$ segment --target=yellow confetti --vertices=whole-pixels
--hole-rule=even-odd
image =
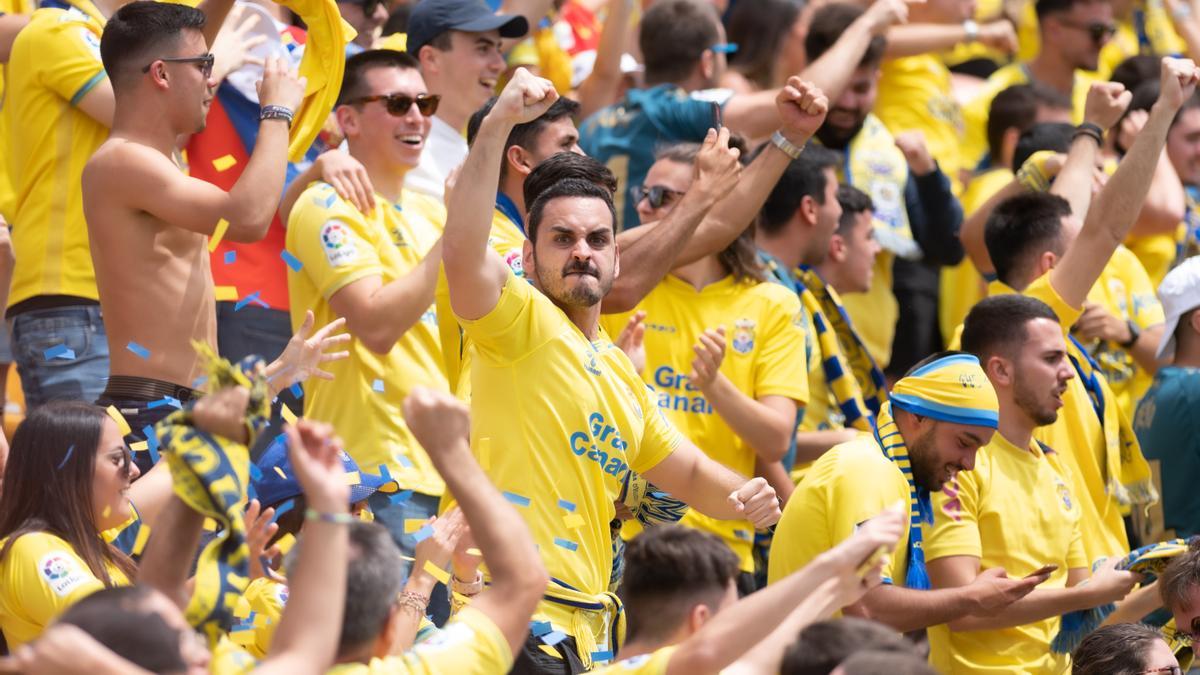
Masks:
[[[273,468],[275,472],[279,475],[282,480],[287,480],[286,473],[278,466],[274,466]]]
[[[286,555],[292,548],[296,542],[295,536],[293,534],[289,533],[280,538],[276,543],[276,545],[279,549],[280,553]]]
[[[448,572],[427,560],[425,563],[424,570],[440,582],[440,583],[448,585],[449,583],[450,576]]]
[[[569,529],[579,529],[585,525],[584,519],[578,514],[571,513],[564,516],[563,518],[565,526]]]
[[[254,644],[258,634],[253,630],[246,629],[234,631],[228,634],[230,639],[234,644],[245,647]]]
[[[144,451],[148,449],[148,441],[139,441],[130,444],[129,446],[131,451],[137,452],[140,451]]]
[[[215,301],[228,301],[235,302],[239,299],[237,287],[233,286],[217,286],[214,290]]]
[[[223,172],[234,166],[238,163],[237,159],[230,154],[227,154],[212,161],[213,167],[219,172]]]
[[[355,471],[356,472],[352,472],[344,474],[344,480],[345,484],[350,485],[356,485],[362,482],[359,472]]]
[[[557,652],[554,648],[545,644],[538,643],[538,647],[545,653],[560,659],[562,658],[562,655]]]
[[[243,619],[248,618],[251,612],[250,604],[249,603],[244,596],[240,596],[234,607],[234,617],[236,618]]]
[[[215,520],[210,518],[206,518],[203,524],[203,529],[206,531],[215,531],[217,528],[217,524]]]
[[[129,435],[132,429],[120,411],[114,405],[110,405],[107,409],[108,414],[118,426],[121,434],[123,436]]]
[[[452,595],[455,600],[460,604],[469,604],[470,598],[456,591],[452,591]]]
[[[102,517],[104,518],[108,518],[108,517],[111,513],[111,508],[110,506],[106,506],[103,511],[102,513]]]
[[[482,557],[482,552],[477,548],[472,547],[467,549],[467,554],[479,557]]]
[[[285,421],[289,424],[295,424],[297,420],[297,417],[290,409],[286,404],[281,404],[281,414]]]
[[[404,524],[404,530],[406,534],[411,534],[421,529],[427,522],[427,519],[405,519]]]
[[[261,628],[266,626],[271,623],[271,619],[266,614],[262,613],[257,613],[254,618],[253,625],[256,628]]]
[[[229,222],[222,217],[218,222],[214,231],[209,240],[208,249],[210,253],[216,250],[224,236],[229,226]]]
[[[150,527],[143,524],[140,528],[138,532],[134,543],[131,552],[135,556],[140,555],[143,551],[150,535]]]

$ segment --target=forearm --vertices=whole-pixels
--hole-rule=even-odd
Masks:
[[[1014,179],[989,199],[981,207],[965,220],[960,231],[960,238],[967,254],[976,268],[983,276],[995,272],[987,250],[985,239],[985,225],[993,210],[1002,202],[1012,197],[1022,194],[1026,189]]]
[[[1131,232],[1132,236],[1146,236],[1162,234],[1173,235],[1186,214],[1186,199],[1182,184],[1167,154],[1163,152],[1160,156],[1148,194]]]
[[[205,23],[202,31],[206,44],[211,47],[214,43],[228,13],[234,4],[234,0],[204,0],[196,7],[205,14]]]
[[[597,48],[597,54],[592,71],[578,89],[580,108],[579,119],[585,119],[593,113],[615,101],[623,75],[620,66],[620,61],[625,49],[630,14],[633,3],[629,0],[610,0],[607,7],[607,14]]]
[[[396,616],[396,638],[391,651],[391,655],[400,655],[412,648],[417,633],[421,625],[422,614],[402,607]],[[415,566],[404,588],[404,593],[411,593],[429,598],[436,584],[436,580],[429,573]]]
[[[853,440],[858,434],[854,429],[841,429],[839,430],[804,431],[796,433],[797,450],[796,455],[796,464],[815,461],[831,448],[836,445]]]
[[[1117,603],[1116,608],[1104,621],[1101,625],[1111,625],[1123,623],[1136,623],[1152,612],[1163,606],[1156,582],[1132,592],[1123,600]]]
[[[774,409],[752,398],[741,391],[722,373],[718,372],[712,383],[702,388],[702,392],[725,423],[729,425],[736,435],[748,444],[755,452],[758,458],[768,462],[779,462],[787,452],[794,427],[794,414],[789,418],[784,418]]]
[[[885,58],[896,58],[949,50],[968,39],[967,33],[963,25],[943,24],[903,24],[888,28]]]
[[[182,609],[187,606],[189,599],[187,584],[190,569],[200,538],[204,518],[184,503],[178,496],[172,495],[168,504],[164,507],[147,544],[146,550],[138,570],[137,582],[159,590]]]
[[[1157,103],[1152,107],[1148,120],[1108,183],[1095,200],[1096,208],[1088,212],[1080,236],[1087,236],[1093,231],[1118,243],[1124,240],[1137,217],[1154,176],[1173,116],[1172,112]]]
[[[1142,331],[1134,345],[1127,350],[1138,366],[1151,376],[1155,374],[1160,366],[1157,356],[1157,350],[1165,328],[1164,324],[1157,324]]]
[[[783,622],[744,654],[731,666],[721,671],[726,675],[773,675],[780,672],[780,667],[784,654],[802,630],[813,623],[827,619],[837,610],[837,599],[833,592],[823,586],[817,588],[796,606]]]
[[[333,662],[336,653],[345,602],[347,562],[349,555],[349,533],[345,524],[310,519],[306,522],[298,558],[289,573],[290,596],[273,639],[265,664],[282,672],[293,672],[288,668],[322,669]],[[346,504],[314,504],[313,507],[327,513],[348,514]]]
[[[977,609],[977,603],[966,587],[931,590],[914,590],[886,583],[868,592],[861,603],[873,620],[886,624],[901,632],[908,632],[946,623],[964,616]]]
[[[667,482],[645,474],[650,480],[704,515],[721,520],[738,520],[744,517],[730,502],[728,497],[744,484],[747,479],[710,458],[697,448],[691,466],[668,488]]]
[[[1186,45],[1186,56],[1194,60],[1200,61],[1200,23],[1194,15],[1181,19],[1174,19],[1173,22],[1177,33],[1184,41]]]
[[[1071,142],[1065,163],[1051,186],[1049,192],[1066,200],[1070,205],[1072,213],[1082,222],[1086,218],[1092,198],[1092,188],[1096,157],[1099,147],[1094,139],[1086,135],[1079,135]]]
[[[1054,589],[1036,589],[1023,598],[1009,605],[1004,609],[990,616],[977,616],[969,615],[947,622],[951,630],[958,632],[1005,629],[1032,623],[1071,612],[1092,608],[1103,603],[1095,599],[1087,585],[1077,585],[1073,587]]]
[[[489,249],[488,243],[494,203],[491,199],[479,199],[474,190],[452,190],[447,206],[447,221],[443,236],[444,265],[453,298],[456,279],[482,273]],[[504,143],[513,125],[489,115],[483,119],[471,150],[461,169],[457,184],[466,186],[497,185],[503,154]]]
[[[386,354],[405,333],[418,323],[433,302],[442,256],[442,245],[440,239],[420,263],[407,274],[379,288],[372,297],[370,310],[362,313],[361,325],[347,324],[349,331],[364,342],[367,347],[377,354]]]
[[[262,240],[279,205],[278,197],[283,191],[286,174],[288,137],[288,126],[285,121],[275,119],[261,121],[254,149],[242,175],[228,193],[227,213],[225,217],[229,224],[225,237],[231,241],[249,243]]]
[[[922,250],[924,262],[934,265],[949,266],[958,264],[964,256],[964,250],[959,235],[963,222],[962,207],[953,194],[949,180],[939,168],[923,176],[912,175],[911,182],[916,202],[907,200],[910,224],[914,238]]]
[[[874,35],[872,18],[865,12],[850,25],[832,47],[802,71],[801,79],[814,83],[824,93],[830,102],[836,101],[849,85],[850,80],[866,52]]]

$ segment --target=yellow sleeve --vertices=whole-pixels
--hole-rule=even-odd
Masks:
[[[48,88],[73,105],[77,104],[94,86],[106,78],[99,50],[99,33],[85,21],[61,20],[35,23],[31,27],[44,32],[43,39],[39,40],[39,80]]]
[[[244,595],[250,609],[254,614],[254,641],[246,646],[248,651],[256,658],[265,658],[284,609],[288,595],[288,586],[263,577],[255,579],[248,585]]]
[[[400,656],[372,660],[368,670],[371,675],[381,675],[405,673],[453,673],[457,675],[489,675],[508,672],[513,664],[513,656],[505,638],[494,622],[478,609],[467,607],[449,621],[441,631]]]
[[[465,333],[475,343],[479,357],[488,358],[497,363],[508,364],[528,354],[560,333],[549,307],[541,307],[541,299],[549,306],[549,299],[535,297],[539,294],[526,280],[516,277],[509,268],[506,281],[496,305],[488,314],[475,320],[458,319]]]
[[[671,658],[678,648],[678,644],[656,650],[653,652],[625,659],[593,671],[594,675],[666,675]]]
[[[223,636],[213,650],[209,666],[209,674],[214,675],[241,675],[252,672],[257,667],[257,661],[244,649],[236,644],[227,636]]]
[[[982,542],[978,526],[978,505],[979,491],[977,481],[981,477],[975,472],[980,468],[977,463],[976,471],[958,473],[953,480],[931,496],[934,516],[933,526],[923,538],[923,544],[926,560],[931,561],[940,558],[958,555],[965,555],[982,558]]]
[[[1022,294],[1038,299],[1047,304],[1057,315],[1064,334],[1068,333],[1071,327],[1082,314],[1082,308],[1073,307],[1061,297],[1050,281],[1050,273],[1048,272],[1031,283]]]
[[[674,451],[683,440],[683,436],[666,418],[654,399],[654,395],[648,385],[638,382],[631,384],[637,394],[644,422],[644,427],[641,441],[636,449],[630,449],[629,458],[630,466],[638,473],[643,473],[652,469]]]
[[[908,503],[909,497],[907,484],[894,466],[887,459],[882,462],[853,459],[839,463],[834,477],[831,508],[827,510],[830,543],[836,545],[851,536],[860,524],[880,514],[883,510],[899,501]],[[885,581],[902,583],[902,579],[896,580],[896,564],[905,559],[907,547],[907,523],[905,533],[885,565],[882,574]],[[871,441],[869,451],[878,451],[878,447]]]
[[[69,607],[88,595],[104,588],[104,584],[92,572],[66,541],[46,533],[31,533],[19,537],[10,550],[3,566],[8,572],[3,580],[4,592],[12,600],[7,603],[24,622],[44,628]]]
[[[353,282],[372,275],[383,276],[383,267],[361,214],[354,209],[344,207],[330,185],[318,183],[306,190],[297,201],[288,223],[291,252],[304,264],[301,273],[307,275],[324,298],[328,299],[340,289]]]
[[[754,398],[772,395],[784,396],[795,401],[801,406],[807,405],[810,395],[808,383],[808,366],[804,351],[800,346],[804,344],[805,335],[803,329],[804,321],[798,296],[781,288],[780,304],[773,303],[768,322],[764,327],[763,340],[755,369]]]

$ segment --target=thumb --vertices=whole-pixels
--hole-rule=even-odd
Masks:
[[[728,496],[727,500],[735,510],[739,513],[743,512],[745,508],[744,502],[739,495],[739,491],[735,491]]]

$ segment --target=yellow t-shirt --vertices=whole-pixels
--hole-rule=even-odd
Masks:
[[[1088,299],[1103,306],[1107,311],[1125,321],[1132,321],[1142,330],[1165,322],[1164,311],[1145,269],[1135,255],[1124,246],[1119,246],[1089,293]],[[1082,343],[1097,362],[1127,419],[1133,419],[1137,403],[1149,388],[1153,376],[1137,365],[1128,351],[1112,343],[1095,340]]]
[[[105,588],[103,582],[93,574],[84,561],[63,538],[44,532],[36,532],[20,536],[0,564],[0,626],[9,649],[12,650],[37,638],[50,623],[70,606],[92,593]],[[115,566],[105,565],[114,586],[130,586],[130,580]],[[0,541],[0,549],[7,543],[6,539]]]
[[[411,272],[437,240],[445,223],[445,211],[438,200],[405,189],[397,205],[376,194],[376,208],[368,218],[338,196],[330,185],[316,182],[301,195],[290,215],[286,241],[287,249],[304,265],[299,272],[288,270],[292,326],[299,326],[307,309],[313,310],[318,327],[338,318],[327,300],[351,282],[378,275],[385,285]],[[385,465],[402,488],[439,496],[445,486],[426,454],[404,423],[401,405],[410,391],[418,385],[448,391],[442,366],[435,311],[432,305],[420,320],[401,337],[386,355],[375,354],[355,338],[350,342],[348,359],[325,364],[334,380],[309,379],[305,384],[305,416],[333,424],[345,442],[345,448],[364,471],[377,474],[379,465]]]
[[[879,92],[874,111],[893,134],[914,130],[923,132],[928,150],[938,162],[941,169],[950,179],[957,193],[960,187],[959,169],[972,169],[975,165],[960,151],[963,128],[962,110],[952,95],[951,73],[936,53],[885,60],[882,65]]]
[[[435,293],[438,329],[446,375],[451,390],[462,400],[470,401],[470,378],[471,346],[463,333],[450,305],[449,289],[443,266],[439,271],[439,276]],[[492,227],[489,237],[489,244],[492,248],[518,277],[524,277],[522,253],[525,236],[522,230],[497,208],[493,213]]]
[[[674,275],[668,275],[634,309],[646,311],[646,369],[642,376],[668,420],[713,459],[742,476],[754,476],[756,451],[736,434],[687,376],[696,353],[692,350],[705,330],[726,327],[727,347],[720,371],[739,391],[753,399],[774,395],[790,398],[802,407],[808,399],[805,355],[801,348],[805,336],[800,326],[800,301],[796,294],[778,284],[740,282],[730,275],[699,290]],[[753,525],[747,520],[725,521],[713,519],[690,508],[681,523],[720,536],[740,557],[742,570],[753,573]],[[630,313],[603,316],[602,324],[610,334],[616,334],[627,323]]]
[[[986,127],[992,101],[999,93],[1011,86],[1030,83],[1030,77],[1025,64],[1018,62],[1001,68],[991,75],[971,100],[964,104],[962,109],[966,135],[962,141],[962,152],[967,168],[974,168],[989,152]],[[1073,124],[1082,123],[1087,92],[1093,82],[1098,81],[1095,74],[1076,70],[1072,92]]]
[[[12,239],[17,261],[8,302],[10,306],[35,296],[61,294],[99,300],[79,186],[85,163],[109,135],[108,129],[74,106],[98,83],[106,77],[98,49],[103,23],[91,2],[83,0],[78,5],[92,9],[86,13],[78,9],[40,9],[15,39],[6,71],[7,85],[2,113],[7,131],[6,165],[16,197],[12,210]]]
[[[1097,72],[1103,78],[1109,78],[1116,67],[1128,58],[1142,54],[1150,54],[1159,56],[1180,55],[1186,56],[1187,45],[1174,29],[1173,21],[1162,0],[1147,0],[1137,3],[1133,11],[1142,13],[1144,35],[1148,43],[1144,45],[1140,43],[1135,24],[1133,19],[1118,22],[1116,33],[1101,50]]]
[[[959,473],[942,491],[933,494],[934,523],[923,543],[927,561],[959,555],[979,557],[981,570],[1002,566],[1013,579],[1032,573],[1046,563],[1060,566],[1039,588],[1065,588],[1069,568],[1090,568],[1083,549],[1079,521],[1082,514],[1055,453],[1044,454],[1036,442],[1026,449],[1015,446],[997,432],[990,443],[978,452],[974,470]],[[940,673],[956,675],[991,673],[1063,673],[1069,668],[1069,655],[1052,653],[1049,647],[1061,624],[1061,617],[1055,617],[1008,629],[952,633],[946,625],[930,627],[931,662]]]
[[[628,658],[590,672],[599,675],[666,675],[671,657],[678,648],[677,644],[658,649],[650,653]]]
[[[1175,232],[1155,234],[1142,236],[1128,236],[1123,244],[1140,260],[1154,288],[1158,287],[1175,262],[1180,245],[1185,241],[1187,233],[1186,223],[1181,222]]]
[[[1078,377],[1073,377],[1068,383],[1056,423],[1035,429],[1035,438],[1058,451],[1060,460],[1068,469],[1073,494],[1078,495],[1082,513],[1081,526],[1084,548],[1089,560],[1128,554],[1129,546],[1120,510],[1115,500],[1106,490],[1106,433],[1093,407],[1086,389]],[[1047,274],[1034,281],[1022,294],[1044,301],[1056,312],[1065,331],[1081,316],[1081,309],[1069,306],[1053,288]],[[989,284],[989,295],[1013,293],[1012,289],[997,281]],[[1106,432],[1116,435],[1120,432],[1114,429]]]
[[[939,324],[943,336],[952,336],[957,326],[961,325],[972,307],[987,296],[987,283],[967,256],[957,266],[943,267],[940,273]],[[1012,180],[1013,174],[1008,168],[997,168],[975,177],[966,187],[961,199],[964,217],[969,217]]]
[[[472,367],[472,448],[489,478],[515,504],[529,526],[550,576],[585,594],[596,595],[607,591],[612,565],[612,545],[609,524],[615,514],[614,504],[628,470],[644,474],[668,456],[683,439],[665,418],[625,354],[602,333],[596,341],[590,341],[548,297],[510,272],[496,306],[479,320],[459,320],[476,349]],[[538,608],[560,630],[572,635],[572,609],[544,600]]]
[[[330,675],[440,675],[447,673],[458,675],[491,675],[508,672],[514,661],[509,645],[497,625],[482,612],[468,606],[450,620],[440,632],[401,655],[373,659],[368,663],[338,664],[326,672]]]
[[[861,437],[856,440],[834,446],[813,464],[785,507],[781,519],[776,528],[768,566],[768,583],[774,583],[801,569],[821,553],[831,549],[851,535],[857,526],[898,502],[909,503],[910,493],[908,484],[901,470],[885,456],[873,437]],[[883,577],[889,582],[903,585],[907,571],[907,547],[909,524],[906,518],[903,535],[883,569]]]

